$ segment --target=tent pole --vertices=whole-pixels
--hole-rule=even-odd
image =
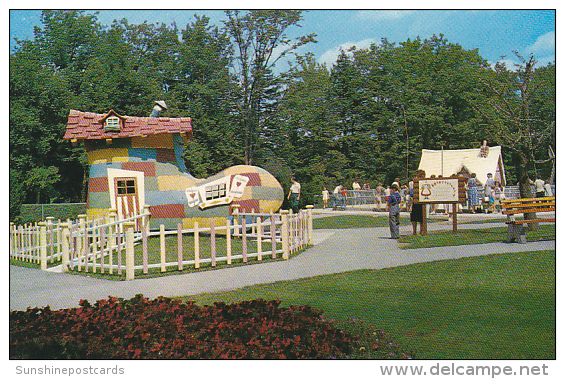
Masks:
[[[444,174],[444,159],[443,150],[443,146],[442,144],[441,157],[441,175],[443,178]]]

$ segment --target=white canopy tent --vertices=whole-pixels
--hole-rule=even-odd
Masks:
[[[433,175],[446,177],[466,171],[470,174],[475,173],[478,180],[484,185],[488,173],[492,173],[495,179],[506,185],[506,180],[501,150],[501,146],[489,147],[486,157],[481,156],[481,149],[441,150],[431,150],[423,149],[419,169],[424,170],[427,178]]]

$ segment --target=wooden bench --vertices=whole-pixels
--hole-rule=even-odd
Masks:
[[[544,197],[542,198],[529,198],[506,200],[501,200],[502,213],[507,215],[508,233],[507,242],[517,241],[521,243],[526,243],[525,232],[523,225],[544,222],[551,222],[555,223],[555,197]],[[516,220],[516,214],[543,213],[547,213],[548,212],[553,212],[550,218],[541,218]]]

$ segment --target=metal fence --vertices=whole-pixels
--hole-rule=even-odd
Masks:
[[[331,193],[326,207],[336,210],[353,210],[384,209],[386,208],[386,201],[387,199],[384,193],[378,194],[377,190],[374,189],[370,190],[348,190],[346,197],[339,194]],[[515,199],[520,198],[519,190],[519,186],[508,186],[504,188],[504,198],[509,199]],[[323,206],[321,195],[316,197],[316,204],[319,208]],[[484,198],[484,190],[483,186],[478,188],[480,198]],[[552,195],[555,196],[555,185],[551,185]],[[534,188],[532,185],[532,193],[535,194]]]

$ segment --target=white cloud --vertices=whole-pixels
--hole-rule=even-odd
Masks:
[[[390,20],[394,20],[399,19],[413,13],[413,11],[399,10],[378,10],[374,11],[361,11],[357,12],[357,17],[364,20],[381,21]]]
[[[524,59],[528,59],[530,54],[533,54],[536,61],[536,68],[547,66],[550,63],[555,62],[556,58],[555,43],[555,32],[551,31],[537,38],[535,42],[522,50],[518,50],[518,52]],[[510,55],[498,62],[505,63],[507,68],[511,70],[517,70],[518,65],[524,65],[515,55]],[[488,62],[492,65],[496,62]]]
[[[347,42],[342,44],[323,53],[318,60],[318,63],[323,64],[325,63],[330,70],[332,66],[337,60],[342,51],[347,53],[350,48],[354,46],[358,49],[365,49],[369,48],[371,44],[376,43],[374,39],[371,38],[356,42]]]
[[[541,67],[546,66],[551,63],[555,63],[556,59],[556,58],[555,54],[551,55],[550,55],[538,58],[536,57],[537,62],[536,67]]]
[[[534,44],[526,48],[527,53],[532,53],[537,56],[555,55],[555,32],[551,31],[537,38]]]

